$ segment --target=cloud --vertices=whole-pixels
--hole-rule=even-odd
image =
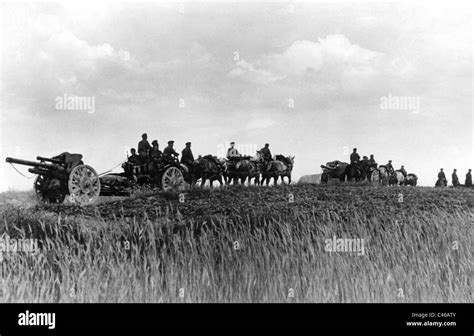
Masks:
[[[299,40],[292,43],[285,51],[262,56],[251,62],[243,60],[237,62],[235,67],[228,73],[230,77],[260,84],[269,84],[280,80],[292,78],[315,78],[313,74],[329,74],[338,78],[370,75],[377,73],[377,63],[382,53],[363,48],[350,42],[344,35],[336,34],[321,38],[316,42],[305,40]]]

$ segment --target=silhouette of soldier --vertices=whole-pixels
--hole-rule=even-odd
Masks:
[[[267,142],[264,147],[260,150],[260,152],[265,162],[269,163],[272,159],[272,155],[269,148],[269,144]]]
[[[377,164],[374,158],[374,155],[372,154],[370,155],[369,164],[369,168],[377,168]]]
[[[353,152],[350,156],[350,162],[351,164],[356,163],[358,163],[360,161],[360,157],[358,153],[357,152],[357,148],[353,148]]]
[[[401,172],[406,179],[407,173],[403,165],[402,165],[400,169],[398,170]]]
[[[145,133],[143,134],[142,135],[142,139],[138,144],[138,154],[143,158],[148,159],[149,152],[150,152],[152,148],[148,141],[147,140],[147,134]]]
[[[241,156],[241,155],[235,147],[234,149],[235,142],[231,142],[230,144],[230,148],[227,151],[227,159],[236,161],[236,158],[240,158]]]
[[[191,142],[187,142],[186,145],[186,146],[182,151],[181,163],[186,164],[190,166],[192,166],[192,165],[194,161],[194,157],[191,150]]]
[[[141,163],[141,158],[136,153],[136,152],[135,148],[132,148],[131,151],[131,155],[132,156],[128,157],[128,162],[132,164],[133,165],[140,165]]]
[[[452,175],[452,182],[454,187],[456,187],[460,186],[459,180],[457,174],[457,169],[454,169]]]
[[[465,186],[468,187],[472,187],[472,180],[471,169],[469,169],[467,175],[466,173]]]
[[[153,140],[152,145],[153,146],[150,153],[150,156],[153,161],[158,161],[160,158],[162,154],[162,153],[159,149],[159,145],[157,141],[158,140]]]
[[[169,142],[168,140],[168,146],[164,149],[163,153],[163,157],[166,162],[170,162],[173,161],[174,158],[179,156],[179,154],[173,149],[174,141],[170,140]]]

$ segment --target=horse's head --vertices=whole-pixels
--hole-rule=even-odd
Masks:
[[[260,150],[258,150],[257,149],[256,154],[252,159],[252,161],[256,161],[258,162],[263,161],[263,156]]]

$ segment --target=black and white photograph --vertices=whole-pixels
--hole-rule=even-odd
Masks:
[[[20,331],[52,330],[66,321],[54,313],[72,304],[101,304],[99,310],[126,303],[158,307],[218,304],[324,304],[353,304],[469,304],[473,302],[474,165],[473,76],[473,9],[469,1],[132,1],[5,1],[1,2],[0,217],[0,303],[6,311],[12,302],[30,307],[15,313],[15,324]],[[448,309],[423,309],[421,305],[400,320],[401,329],[418,330],[434,327],[442,334],[454,334],[460,316]],[[43,312],[36,304],[55,304]]]

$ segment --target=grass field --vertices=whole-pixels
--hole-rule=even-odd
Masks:
[[[39,252],[35,254],[19,251],[2,252],[0,302],[473,302],[472,252],[474,213],[474,190],[446,188],[379,187],[346,184],[342,185],[300,185],[269,187],[234,187],[210,190],[194,190],[181,195],[157,194],[129,199],[105,199],[97,205],[83,208],[67,206],[36,207],[31,193],[0,193],[0,233],[2,239],[37,238]],[[358,238],[364,245],[364,254],[348,251],[328,252],[326,239]]]

